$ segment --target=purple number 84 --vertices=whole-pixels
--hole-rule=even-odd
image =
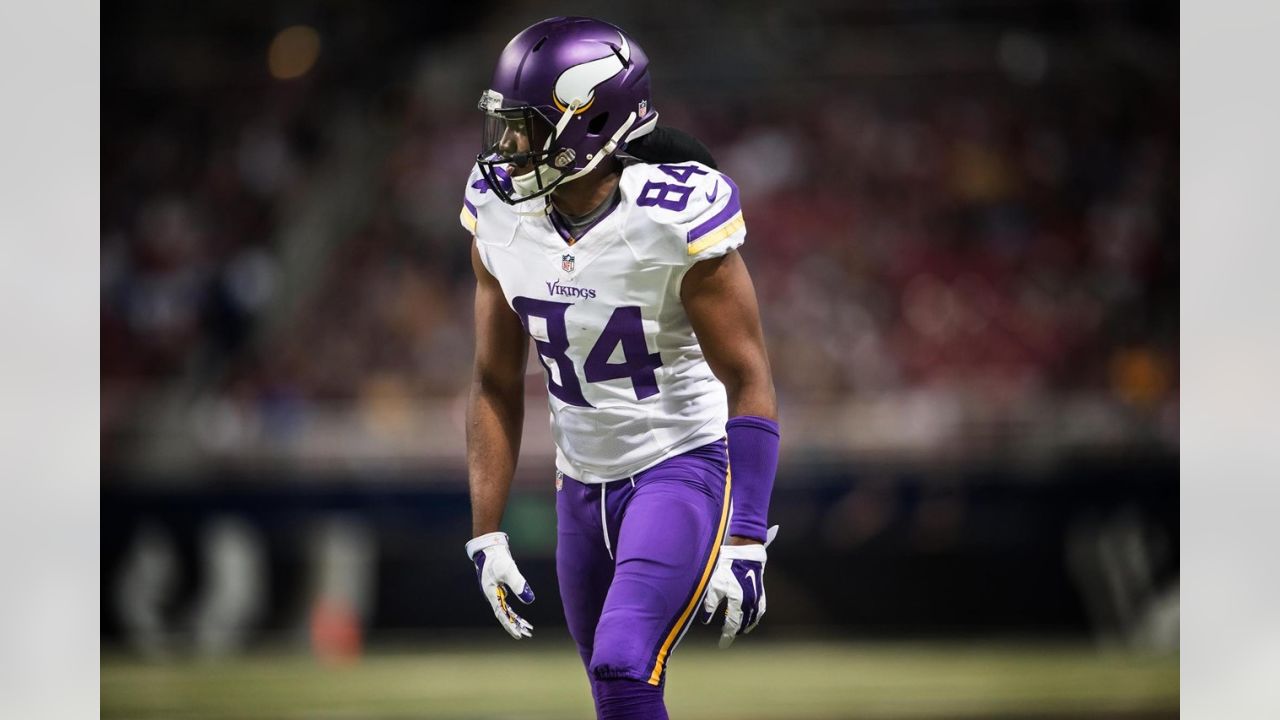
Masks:
[[[646,181],[636,202],[638,206],[655,206],[674,211],[683,211],[687,206],[693,187],[688,185],[655,181]],[[664,165],[658,165],[658,169],[682,183],[687,183],[694,175],[705,175],[708,171],[692,166]]]
[[[624,306],[615,309],[586,358],[583,375],[589,384],[618,379],[630,379],[637,401],[659,393],[655,370],[663,365],[660,354],[649,352],[643,328],[641,308],[634,306]],[[513,306],[528,333],[530,326],[529,317],[539,317],[545,321],[546,339],[533,338],[538,350],[538,358],[547,374],[548,391],[563,402],[580,407],[593,407],[585,398],[573,361],[567,354],[570,345],[564,313],[573,305],[518,296],[513,299]],[[617,347],[621,346],[623,361],[615,364],[609,361]],[[556,373],[552,373],[548,360],[556,364]]]

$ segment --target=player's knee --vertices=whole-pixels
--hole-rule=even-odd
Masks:
[[[596,697],[597,715],[600,720],[668,720],[663,699],[663,688],[659,685],[651,685],[647,682],[624,678],[617,678],[608,680],[596,680],[593,684]]]
[[[610,607],[606,607],[595,628],[591,660],[588,667],[592,677],[601,680],[619,679],[648,680],[652,675],[659,651],[658,642],[661,628],[655,627],[652,619],[645,609],[659,606],[665,600],[659,590],[650,583],[624,577],[616,578],[610,590]]]
[[[598,637],[588,667],[591,677],[600,681],[623,680],[647,680],[652,670],[648,649],[640,647],[626,639],[601,642]]]

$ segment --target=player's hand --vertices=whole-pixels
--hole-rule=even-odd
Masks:
[[[729,647],[737,635],[748,633],[754,629],[766,611],[766,598],[763,579],[767,556],[766,549],[776,536],[778,529],[776,525],[769,529],[764,544],[737,545],[723,545],[704,600],[701,613],[703,624],[708,624],[714,616],[716,608],[723,602],[727,601],[724,624],[719,642],[720,649]]]
[[[531,636],[532,625],[515,613],[508,601],[513,595],[526,605],[534,601],[534,593],[518,569],[510,553],[507,534],[500,532],[493,532],[474,538],[466,544],[467,555],[473,560],[481,588],[492,607],[495,615],[504,629],[515,639]]]

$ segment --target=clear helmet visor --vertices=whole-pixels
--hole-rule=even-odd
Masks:
[[[506,161],[510,164],[513,175],[519,175],[533,170],[535,164],[544,164],[553,129],[540,115],[528,107],[485,113],[482,140],[482,154],[491,158]]]
[[[503,107],[503,96],[489,89],[482,96],[478,107],[484,114],[481,152],[477,158],[477,165],[485,180],[497,195],[505,202],[512,205],[544,196],[553,190],[566,175],[548,161],[556,132],[554,126],[539,112],[531,106]],[[570,148],[558,152],[562,167],[572,160],[573,152]]]

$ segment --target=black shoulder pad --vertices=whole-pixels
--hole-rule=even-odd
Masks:
[[[627,144],[626,153],[647,163],[673,163],[696,161],[715,169],[718,165],[709,150],[699,141],[689,134],[674,128],[662,126],[657,126],[648,134]]]

